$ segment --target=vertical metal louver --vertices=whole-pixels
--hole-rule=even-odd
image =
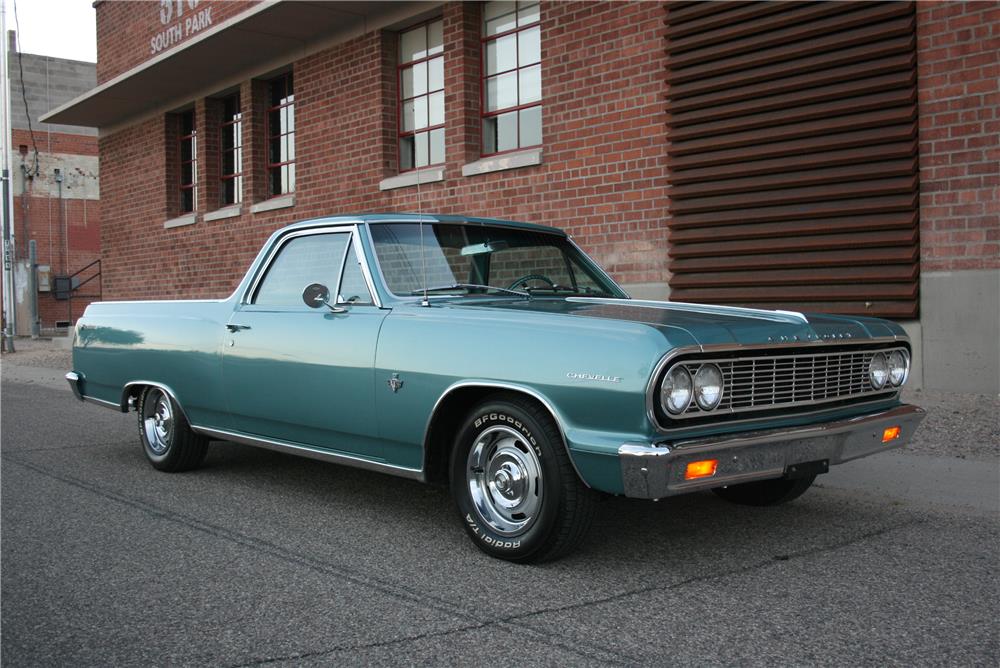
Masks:
[[[917,316],[919,259],[915,20],[912,2],[704,3],[667,3],[666,21],[670,184],[671,298],[678,301],[706,302],[906,318]]]

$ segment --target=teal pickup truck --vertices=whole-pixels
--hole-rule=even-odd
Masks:
[[[464,528],[478,547],[496,557],[524,563],[557,558],[581,543],[599,493],[651,499],[708,489],[737,504],[772,505],[795,499],[830,465],[905,445],[924,413],[898,400],[910,369],[910,345],[899,325],[878,319],[634,300],[560,230],[522,223],[462,217],[387,214],[311,219],[273,233],[231,297],[221,300],[94,303],[76,324],[72,371],[66,375],[76,397],[124,412],[136,410],[142,449],[154,468],[180,472],[198,467],[211,440],[232,441],[450,486]]]

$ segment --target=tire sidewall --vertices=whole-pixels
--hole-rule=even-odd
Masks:
[[[168,466],[175,455],[176,450],[177,436],[179,425],[177,421],[179,416],[176,404],[168,394],[158,388],[150,387],[142,393],[138,409],[138,427],[140,438],[144,453],[152,465],[157,468]],[[156,454],[149,442],[145,431],[144,420],[145,408],[150,401],[156,402],[159,396],[163,396],[170,404],[174,422],[170,440],[165,451],[161,454]]]
[[[450,461],[450,478],[453,496],[464,528],[479,548],[494,556],[514,561],[527,559],[545,545],[553,530],[559,510],[561,479],[560,470],[552,449],[561,444],[552,443],[541,425],[516,406],[508,402],[496,401],[482,404],[473,411],[456,437]],[[542,501],[538,516],[526,532],[517,536],[505,536],[496,532],[479,516],[471,497],[466,476],[468,457],[471,447],[485,430],[497,426],[504,426],[519,432],[538,458],[542,477]]]

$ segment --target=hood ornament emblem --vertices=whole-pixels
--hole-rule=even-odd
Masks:
[[[397,393],[401,389],[405,382],[401,380],[398,373],[393,373],[391,377],[387,382],[388,387],[394,392],[392,393]]]

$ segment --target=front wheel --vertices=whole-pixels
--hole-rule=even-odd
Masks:
[[[736,504],[754,506],[773,506],[789,502],[801,496],[812,484],[816,476],[810,476],[794,479],[783,478],[745,483],[712,489],[721,498]]]
[[[208,439],[192,431],[185,417],[177,405],[167,393],[156,387],[149,387],[142,393],[137,411],[140,440],[145,454],[152,466],[159,470],[169,472],[178,472],[190,470],[199,467],[207,453]]]
[[[465,529],[477,546],[491,556],[517,562],[541,562],[559,558],[574,549],[584,538],[593,514],[595,494],[583,485],[573,468],[555,423],[543,409],[517,395],[497,395],[474,408],[457,436],[452,452],[450,467],[451,490]]]

